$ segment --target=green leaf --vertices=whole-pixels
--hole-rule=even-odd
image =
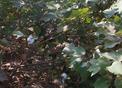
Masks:
[[[51,20],[56,20],[57,18],[57,17],[56,13],[50,12],[49,13],[45,15],[42,19],[43,21],[47,22]]]
[[[92,19],[90,17],[86,17],[85,19],[85,23],[89,23],[87,24],[91,23]]]
[[[120,44],[120,42],[110,41],[105,41],[104,47],[107,48],[112,48],[116,46],[118,44]]]
[[[121,18],[118,16],[114,16],[114,22],[116,23],[120,23],[121,22]]]
[[[75,63],[74,68],[74,69],[80,76],[81,77],[85,80],[85,78],[86,80],[89,75],[89,73],[86,69],[86,67],[81,67],[81,64],[79,63]]]
[[[63,48],[63,53],[70,54],[74,52],[73,49],[75,48],[74,44],[71,43],[71,44],[66,43],[64,49]]]
[[[116,36],[122,36],[122,30],[120,30],[114,34],[118,35]]]
[[[106,59],[102,57],[100,58],[92,59],[88,62],[91,64],[89,68],[88,69],[89,72],[91,72],[91,76],[93,76],[99,72],[103,70],[107,67],[109,63],[108,63],[107,59]]]
[[[107,80],[104,78],[99,78],[99,80],[98,78],[94,84],[94,88],[108,88],[109,87],[108,80]]]
[[[89,12],[89,8],[84,8],[80,9],[72,10],[72,11],[69,17],[70,19],[76,17],[74,18],[86,16]]]
[[[108,66],[107,69],[108,71],[115,74],[116,75],[122,75],[122,63],[118,61],[114,61],[111,66]]]
[[[14,30],[13,35],[17,37],[18,40],[19,37],[23,37],[25,35],[20,31],[15,31]]]
[[[74,51],[73,56],[77,56],[76,57],[78,56],[85,55],[85,53],[86,53],[84,48],[82,47],[76,47],[72,50]]]
[[[91,61],[90,59],[90,63],[91,65],[88,69],[89,72],[91,72],[91,76],[92,76],[99,72],[100,70],[101,69],[99,64],[97,60],[96,59],[92,59]]]
[[[101,53],[102,56],[108,59],[110,59],[116,61],[122,61],[122,50],[117,50],[119,51],[109,52]]]
[[[84,48],[82,47],[75,47],[75,45],[71,43],[72,44],[66,44],[65,48],[64,46],[63,52],[67,54],[71,54],[75,57],[78,57],[82,55],[86,55],[84,54],[86,53]]]

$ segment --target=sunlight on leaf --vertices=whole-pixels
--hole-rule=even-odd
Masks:
[[[111,66],[108,66],[107,69],[108,71],[115,74],[116,75],[122,75],[122,63],[118,61],[114,61]]]
[[[116,61],[122,61],[122,50],[118,50],[115,52],[109,52],[101,53],[102,56],[108,59],[110,59]]]

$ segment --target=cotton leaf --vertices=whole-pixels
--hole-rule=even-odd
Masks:
[[[117,0],[117,2],[112,5],[109,9],[104,10],[105,16],[108,17],[112,17],[115,13],[119,13],[119,15],[122,11],[122,0]]]
[[[104,13],[107,18],[108,18],[112,17],[116,12],[117,14],[117,9],[115,8],[111,8],[104,10]]]
[[[114,61],[111,66],[108,66],[107,69],[108,71],[115,74],[116,75],[122,75],[122,63],[118,61]]]
[[[85,55],[85,53],[86,53],[84,48],[80,47],[76,47],[72,50],[74,51],[74,55],[80,55],[78,56]]]
[[[107,41],[106,41],[104,45],[105,48],[112,48],[116,46],[118,44],[120,44],[120,42]]]
[[[73,53],[73,49],[75,48],[74,44],[70,43],[72,44],[65,43],[65,48],[64,46],[63,52],[67,54],[72,53]]]
[[[108,88],[109,87],[108,80],[107,80],[104,78],[99,78],[99,80],[98,78],[94,84],[94,88]]]
[[[100,71],[100,67],[98,66],[93,65],[89,67],[91,68],[88,69],[89,72],[91,72],[91,76],[92,76],[99,72]]]
[[[16,36],[16,40],[17,39],[24,36],[24,34],[20,31],[14,31],[13,34],[13,36]]]
[[[102,56],[106,58],[111,59],[115,61],[122,61],[122,50],[120,50],[113,52],[109,52],[101,53]]]
[[[92,76],[98,73],[101,69],[100,64],[102,63],[99,63],[98,59],[92,59],[88,62],[91,64],[89,68],[88,69],[89,72],[91,72],[91,76]]]
[[[112,51],[111,53],[105,52],[107,53],[102,53],[101,55],[106,58],[109,59],[115,60],[116,56]]]
[[[99,0],[86,0],[85,3],[93,2],[97,2]]]

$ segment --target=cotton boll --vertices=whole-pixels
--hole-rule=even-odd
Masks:
[[[61,75],[61,81],[64,85],[64,83],[68,76],[67,77],[67,73],[63,72]]]
[[[28,44],[33,44],[35,40],[39,39],[38,38],[33,36],[32,34],[30,35],[29,35],[28,39],[27,37]]]
[[[68,30],[68,25],[65,25],[63,28],[63,32],[69,31]]]

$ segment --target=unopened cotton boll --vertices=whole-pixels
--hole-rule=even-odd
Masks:
[[[37,39],[39,38],[32,36],[34,35],[29,35],[29,37],[27,39],[28,44],[33,44],[36,39]]]
[[[61,75],[61,82],[64,83],[68,76],[67,77],[67,73],[63,72]]]
[[[63,32],[69,31],[68,30],[68,25],[65,25],[63,28]]]

